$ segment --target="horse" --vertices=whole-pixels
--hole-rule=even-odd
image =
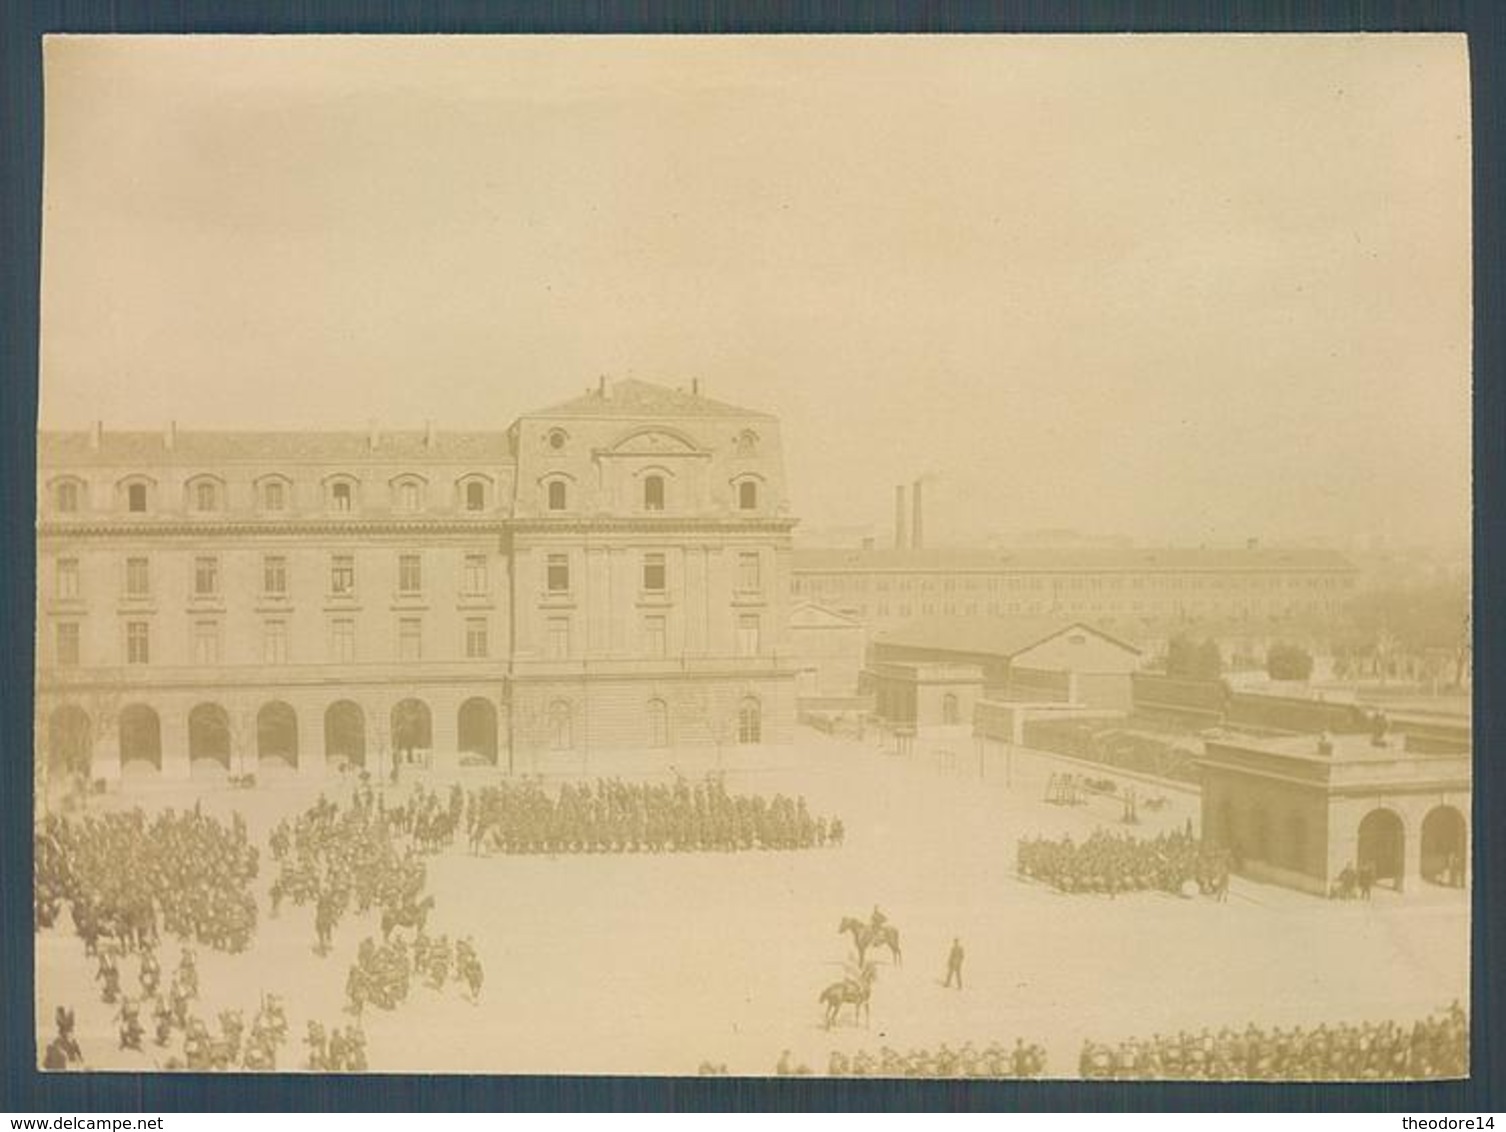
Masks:
[[[413,928],[420,933],[424,931],[428,915],[434,904],[434,897],[429,895],[416,902],[410,902],[400,907],[388,907],[383,909],[381,925],[384,940],[390,939],[392,931],[397,927]]]
[[[892,959],[895,964],[903,964],[898,931],[891,923],[877,928],[857,917],[843,917],[839,927],[839,934],[851,933],[860,965],[864,964],[866,953],[872,946],[879,945],[887,947],[891,952]]]
[[[850,1004],[854,1007],[854,1024],[861,1015],[866,1026],[869,1018],[869,1009],[872,985],[877,977],[876,968],[871,964],[863,964],[857,979],[849,978],[830,985],[822,992],[818,999],[825,1009],[825,1026],[829,1031],[836,1022],[843,1006]]]

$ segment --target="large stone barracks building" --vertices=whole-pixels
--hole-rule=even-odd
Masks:
[[[778,419],[688,392],[627,380],[519,419],[505,432],[220,433],[183,431],[43,433],[39,438],[37,740],[43,768],[102,777],[295,770],[303,775],[351,765],[384,770],[395,761],[499,765],[522,772],[577,768],[590,751],[662,748],[677,744],[787,743],[794,723],[794,665],[786,650],[791,534]],[[589,763],[592,773],[611,771],[608,757]]]

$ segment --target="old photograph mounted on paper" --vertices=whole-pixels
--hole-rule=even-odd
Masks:
[[[420,38],[53,37],[47,42],[35,729],[36,1058],[49,1070],[1305,1080],[1467,1076],[1471,861],[1470,132],[1466,42],[1456,35],[1218,37]]]

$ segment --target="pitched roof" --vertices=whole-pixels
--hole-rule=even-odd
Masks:
[[[1047,549],[1026,548],[1003,550],[937,548],[914,550],[881,549],[867,550],[797,548],[791,553],[794,572],[973,572],[977,573],[1124,572],[1247,572],[1305,570],[1354,572],[1357,568],[1340,552],[1319,548],[1186,548],[1182,547]]]
[[[919,619],[875,636],[874,644],[971,654],[1011,657],[1073,629],[1083,630],[1136,653],[1141,651],[1138,647],[1082,621],[1060,616],[1041,616],[1020,618],[936,617]]]
[[[739,417],[770,417],[771,414],[742,408],[712,399],[706,396],[635,379],[625,379],[606,386],[605,394],[594,390],[550,408],[523,415],[530,417],[631,417],[657,418],[730,416]]]
[[[367,431],[274,431],[260,432],[177,430],[169,449],[164,431],[113,431],[103,429],[96,449],[88,432],[43,432],[38,434],[38,460],[41,465],[63,464],[79,466],[164,466],[246,461],[264,463],[334,463],[463,462],[493,465],[514,461],[507,432],[390,431],[379,431],[374,448]]]

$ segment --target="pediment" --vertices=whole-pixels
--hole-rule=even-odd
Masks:
[[[699,454],[700,449],[686,437],[674,431],[662,428],[651,428],[637,431],[619,440],[607,450],[613,455],[626,456],[692,455]]]

